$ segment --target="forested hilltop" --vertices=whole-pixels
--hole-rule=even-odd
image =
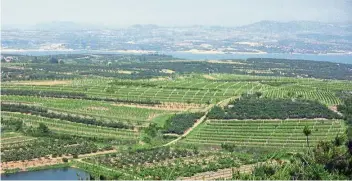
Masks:
[[[261,180],[336,180],[352,180],[352,158],[352,108],[352,65],[304,60],[271,59],[223,60],[208,60],[200,61],[179,59],[171,56],[155,54],[141,55],[110,55],[98,54],[45,56],[1,55],[1,173],[6,174],[17,172],[52,168],[75,167],[89,172],[91,180],[220,180],[224,179]]]

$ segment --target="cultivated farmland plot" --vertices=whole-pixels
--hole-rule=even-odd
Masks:
[[[119,129],[103,127],[70,122],[56,119],[51,119],[32,115],[28,115],[16,113],[6,112],[2,111],[2,118],[7,119],[13,119],[22,120],[29,125],[38,126],[40,122],[46,124],[50,129],[56,132],[61,133],[73,135],[77,135],[90,137],[107,138],[114,138],[120,140],[129,140],[133,141],[138,139],[138,134],[132,130],[124,129]]]
[[[14,102],[31,104],[36,105],[47,108],[51,110],[72,114],[82,115],[100,118],[102,119],[119,120],[127,122],[136,123],[140,122],[141,123],[152,120],[156,116],[162,114],[168,114],[173,113],[172,111],[160,110],[147,109],[134,107],[130,107],[118,105],[115,105],[112,103],[100,101],[96,101],[76,99],[52,98],[47,98],[24,96],[10,96],[2,96],[2,101]]]
[[[225,79],[225,81],[209,80],[197,78],[190,78],[170,80],[144,81],[134,81],[132,86],[109,85],[113,79],[77,79],[68,84],[58,85],[39,85],[21,84],[19,81],[14,84],[4,84],[3,88],[26,90],[59,91],[84,93],[91,97],[112,98],[117,98],[133,100],[153,100],[165,102],[188,102],[199,103],[218,102],[227,98],[239,95],[246,92],[251,93],[258,91],[264,92],[264,96],[272,98],[283,98],[290,94],[296,97],[313,100],[317,100],[326,105],[336,105],[342,102],[335,94],[335,91],[342,90],[346,88],[352,87],[352,83],[341,81],[319,81],[314,79],[310,80],[289,78],[265,77],[253,76],[229,76],[221,74],[213,75],[220,80]],[[277,87],[268,85],[262,81],[276,82],[278,81],[286,83],[282,86]],[[144,85],[142,83],[154,86],[138,86],[138,84]],[[249,82],[248,79],[255,80]],[[120,80],[119,82],[129,82]]]
[[[306,138],[302,131],[307,124],[312,130],[312,135],[310,136],[310,140],[314,146],[318,141],[328,140],[332,140],[336,135],[343,134],[345,127],[342,120],[309,120],[303,119],[301,120],[210,120],[195,130],[180,143],[187,144],[194,144],[202,146],[213,146],[218,147],[223,143],[235,143],[236,146],[241,147],[246,147],[269,148],[275,149],[296,150],[297,151],[306,147]]]

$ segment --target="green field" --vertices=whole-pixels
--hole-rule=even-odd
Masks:
[[[59,91],[84,93],[92,97],[115,98],[134,100],[153,100],[165,102],[174,102],[215,103],[227,98],[238,96],[243,93],[263,92],[266,97],[277,98],[290,97],[289,94],[292,94],[291,97],[303,97],[304,99],[317,100],[326,105],[336,105],[342,102],[335,94],[336,91],[347,90],[352,90],[352,83],[340,81],[329,82],[314,80],[309,81],[291,78],[284,78],[283,80],[276,78],[264,78],[261,80],[257,77],[245,76],[235,77],[231,76],[232,79],[226,79],[226,81],[209,80],[196,76],[195,77],[181,78],[175,80],[135,81],[133,86],[128,86],[110,85],[108,80],[104,79],[100,81],[96,79],[86,80],[76,80],[66,85],[35,85],[31,85],[26,82],[5,83],[1,86],[5,89],[34,90],[43,91]],[[147,83],[154,86],[136,86],[143,83]],[[280,86],[270,86],[279,83]],[[250,83],[246,79],[251,79]],[[124,82],[131,82],[129,81],[121,81]]]
[[[268,148],[275,149],[279,149],[294,150],[298,151],[304,149],[306,146],[306,138],[302,132],[305,125],[309,126],[312,130],[312,134],[310,137],[310,142],[314,145],[320,141],[332,139],[337,135],[344,134],[345,128],[344,124],[342,120],[210,120],[200,126],[179,143],[200,145],[206,147],[210,146],[219,147],[223,143],[234,143],[238,147]]]
[[[24,103],[29,104],[36,105],[47,108],[54,111],[73,114],[95,117],[101,119],[105,119],[128,122],[131,124],[143,124],[152,120],[159,115],[168,114],[174,113],[171,111],[157,110],[123,106],[112,103],[101,101],[82,100],[76,99],[52,98],[45,98],[25,96],[3,96],[2,101],[17,103]]]
[[[74,123],[55,119],[51,119],[30,115],[6,112],[2,112],[2,119],[15,119],[24,121],[24,123],[33,126],[37,126],[41,123],[43,123],[49,127],[49,129],[55,132],[67,134],[72,135],[78,135],[88,137],[106,138],[110,138],[120,140],[131,140],[133,141],[138,140],[138,133],[134,132],[133,130],[119,129],[108,128],[96,126],[92,126],[78,123]]]
[[[349,65],[308,61],[267,59],[194,61],[165,59],[163,55],[57,55],[53,56],[16,56],[15,62],[5,62],[1,64],[2,71],[1,96],[1,156],[7,172],[19,170],[14,163],[25,165],[29,162],[37,161],[40,168],[50,167],[42,160],[55,161],[58,165],[65,164],[88,171],[96,179],[134,179],[143,180],[208,178],[220,179],[223,172],[228,179],[245,180],[250,179],[267,180],[269,174],[283,168],[287,169],[305,168],[306,163],[286,168],[283,162],[289,165],[299,163],[304,159],[325,175],[336,174],[323,172],[328,162],[349,163],[342,153],[346,153],[346,146],[351,136],[351,117],[349,99],[352,89]],[[287,171],[274,178],[296,179]],[[253,163],[271,163],[266,167],[254,166]],[[320,179],[333,180],[338,177],[320,177],[316,176],[316,180]],[[254,175],[241,175],[243,166],[249,174],[253,171]],[[56,58],[65,63],[53,63]],[[255,174],[268,174],[260,178]],[[298,177],[303,180],[312,177]],[[36,169],[25,166],[27,170]],[[344,181],[347,177],[338,178]]]

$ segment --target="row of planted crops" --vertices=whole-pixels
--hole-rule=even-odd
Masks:
[[[140,83],[128,85],[123,84],[102,86],[82,85],[57,85],[45,86],[5,84],[3,88],[8,89],[12,89],[36,91],[57,91],[84,94],[90,97],[99,98],[118,98],[122,100],[151,101],[174,102],[184,102],[205,103],[219,101],[247,91],[254,91],[258,90],[263,86],[258,83],[253,83],[239,82],[235,83],[225,82],[203,82],[203,84],[189,82],[184,82],[172,87],[166,86],[161,87],[153,85],[151,87],[149,84],[146,86]],[[203,87],[209,84],[212,88]]]
[[[31,126],[37,126],[41,123],[45,124],[51,131],[63,134],[84,136],[87,137],[97,138],[109,140],[118,140],[122,141],[124,140],[133,142],[138,139],[138,133],[132,130],[103,127],[94,125],[89,125],[80,123],[76,123],[57,119],[53,119],[42,117],[32,115],[15,113],[9,112],[2,112],[2,116],[3,122],[8,120],[10,123],[12,119],[13,120],[18,120],[23,121],[24,124]]]
[[[101,166],[120,171],[126,174],[119,179],[155,179],[153,180],[162,179],[164,180],[169,179],[176,179],[180,177],[185,177],[194,175],[198,173],[209,171],[215,171],[219,169],[233,167],[237,167],[243,164],[247,164],[255,162],[261,159],[259,158],[254,159],[252,156],[233,153],[228,153],[222,152],[218,153],[204,152],[200,153],[197,149],[193,149],[189,150],[185,149],[164,147],[158,148],[138,150],[134,152],[119,153],[115,153],[94,157],[84,159],[83,161],[97,166]]]
[[[59,98],[41,97],[29,96],[7,95],[2,97],[2,102],[16,102],[20,103],[23,102],[29,104],[40,105],[41,107],[45,107],[49,109],[72,114],[89,115],[99,118],[99,117],[103,118],[119,120],[126,122],[130,121],[133,122],[145,122],[148,117],[153,114],[159,114],[165,112],[160,110],[145,109],[134,107],[120,106],[116,104],[109,102],[102,101],[84,100],[79,99]]]
[[[298,120],[288,119],[286,120],[210,120],[195,129],[191,134],[181,141],[181,144],[186,144],[197,145],[204,147],[214,146],[219,148],[224,143],[232,143],[239,147],[265,148],[289,150],[301,150],[306,148],[306,137],[303,133],[303,129],[306,125],[312,132],[309,139],[313,146],[320,141],[328,140],[332,140],[338,135],[344,134],[345,128],[343,120],[305,119]]]
[[[13,143],[10,145],[5,144],[5,146],[1,148],[1,154],[2,162],[17,161],[22,161],[45,157],[49,160],[49,157],[54,157],[52,158],[58,157],[76,155],[91,153],[94,153],[100,150],[98,148],[94,143],[78,139],[65,140],[61,140],[48,138],[41,138],[30,141]]]
[[[264,92],[264,96],[270,98],[295,98],[311,100],[316,100],[324,104],[329,105],[337,105],[341,103],[341,100],[334,94],[336,93],[332,91],[322,90],[317,90],[309,88],[295,87],[280,87],[282,88],[272,89],[268,90]]]
[[[97,83],[92,85],[89,81],[79,81],[77,80],[70,84],[58,85],[48,85],[12,84],[8,83],[3,85],[3,89],[11,89],[39,91],[57,91],[66,92],[74,94],[82,94],[86,95],[85,99],[97,99],[109,101],[123,101],[128,102],[135,101],[143,103],[156,103],[160,101],[165,102],[186,102],[203,103],[216,102],[246,92],[254,92],[259,91],[264,92],[264,96],[271,98],[302,98],[312,100],[317,100],[323,104],[334,105],[341,103],[340,99],[334,93],[344,88],[339,85],[344,83],[337,82],[335,87],[330,87],[331,84],[335,85],[335,82],[329,84],[321,81],[312,81],[314,86],[305,85],[305,80],[302,85],[297,83],[301,81],[287,79],[282,82],[264,82],[257,80],[249,82],[239,80],[235,81],[231,80],[225,81],[207,81],[199,79],[172,80],[164,81],[113,81],[101,80],[101,83],[93,78],[92,82]]]

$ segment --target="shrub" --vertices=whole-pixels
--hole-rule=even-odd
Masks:
[[[67,161],[68,163],[68,159],[66,158],[62,158],[62,161],[66,163]]]

